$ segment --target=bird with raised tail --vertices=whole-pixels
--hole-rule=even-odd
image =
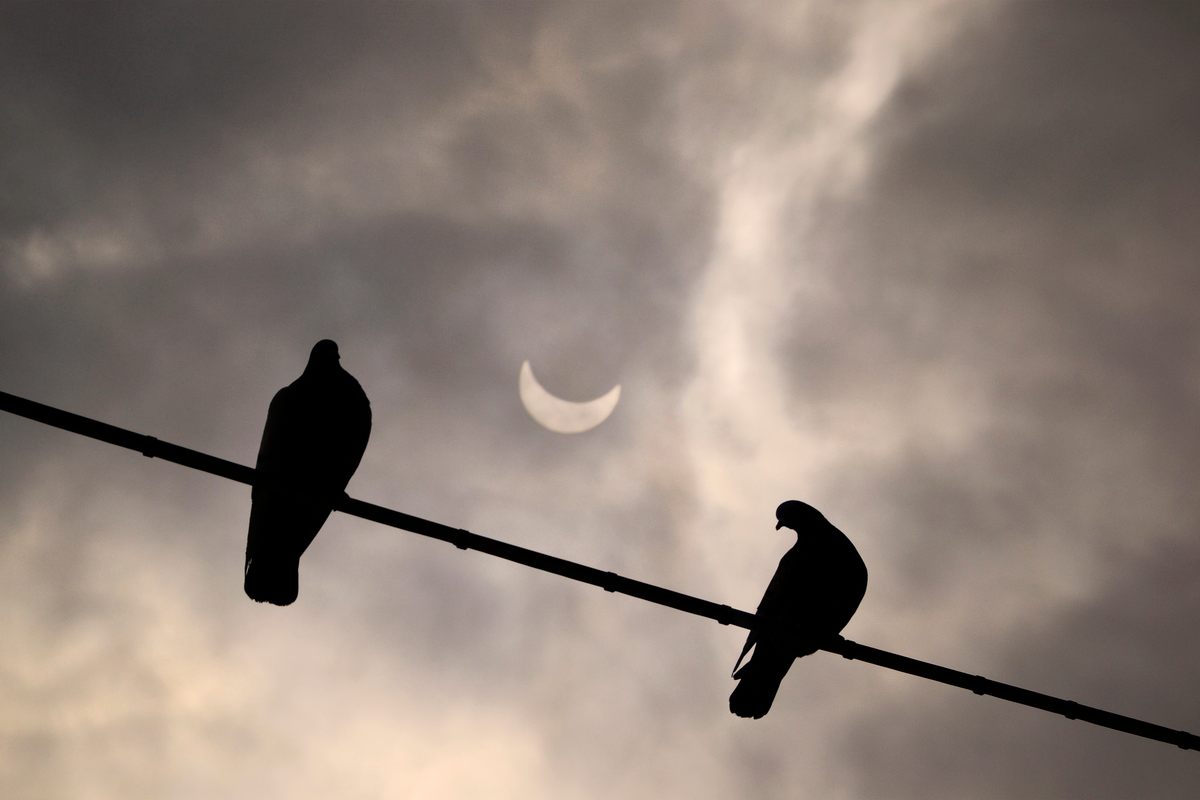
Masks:
[[[302,376],[277,392],[270,404],[257,459],[245,559],[244,590],[255,601],[287,606],[298,597],[298,561],[324,524],[358,466],[365,451],[371,428],[371,404],[357,380],[341,367],[337,343],[326,339],[315,343]]]
[[[815,508],[801,501],[792,500],[782,503],[776,510],[777,528],[788,527],[797,533],[797,542],[782,558],[759,604],[754,622],[734,669],[733,677],[739,681],[729,699],[730,711],[737,716],[759,719],[769,711],[782,681],[796,658],[811,654],[838,635],[854,614],[865,593],[867,582],[866,566],[853,544]],[[742,661],[752,648],[752,658],[742,666]]]

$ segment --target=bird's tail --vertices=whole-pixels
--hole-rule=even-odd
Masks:
[[[754,649],[750,660],[735,669],[733,677],[739,681],[729,698],[729,711],[740,717],[759,719],[767,714],[771,707],[781,684],[798,654],[806,654],[813,651],[803,644],[798,649],[795,642],[780,642],[751,633],[738,661],[739,665],[752,645]]]
[[[739,681],[729,698],[729,708],[732,713],[739,717],[758,719],[766,715],[771,707],[787,669],[775,670],[755,669],[753,660],[740,670],[737,674]]]
[[[276,519],[280,511],[269,507],[269,503],[254,502],[251,508],[244,567],[244,592],[253,600],[283,606],[288,605],[296,600],[298,593],[298,570],[300,554],[290,547],[284,534],[293,525],[290,518]]]
[[[285,606],[294,602],[298,595],[298,560],[265,558],[248,555],[245,566],[244,589],[247,596],[258,602],[266,602],[281,606]]]

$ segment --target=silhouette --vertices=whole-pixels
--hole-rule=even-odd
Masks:
[[[532,550],[363,501],[345,498],[340,509],[347,514],[498,557],[509,561],[729,625],[755,629],[760,617],[737,609]],[[854,642],[835,636],[820,648],[847,658],[908,674],[1114,730],[1173,745],[1186,750],[1200,751],[1200,736],[1074,702]],[[142,454],[146,456],[253,486],[257,473],[249,467],[133,431],[0,391],[0,410]]]
[[[343,494],[365,451],[371,428],[370,404],[358,381],[340,366],[337,344],[329,339],[315,343],[303,374],[295,381],[278,392],[270,404],[256,465],[246,551],[244,589],[249,598],[282,606],[292,603],[298,595],[298,563]]]
[[[852,543],[815,508],[801,501],[791,500],[783,503],[776,509],[777,529],[785,526],[797,532],[797,542],[783,557],[763,596],[733,674],[740,681],[728,699],[731,712],[740,717],[761,718],[769,711],[782,680],[797,657],[811,654],[838,635],[854,614],[866,590],[867,568]],[[738,668],[751,647],[755,650],[749,662]]]

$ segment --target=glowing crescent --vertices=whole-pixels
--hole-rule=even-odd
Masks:
[[[519,392],[522,403],[529,415],[537,422],[548,429],[560,433],[578,433],[592,429],[606,420],[615,408],[619,400],[621,387],[617,385],[602,396],[586,402],[572,402],[554,396],[541,386],[534,375],[529,360],[522,364],[519,379]]]

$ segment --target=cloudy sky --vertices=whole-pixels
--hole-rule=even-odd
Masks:
[[[374,437],[349,492],[364,499],[750,610],[790,539],[773,531],[775,504],[793,496],[815,504],[856,542],[871,571],[868,595],[844,634],[858,641],[1184,730],[1199,731],[1200,511],[1200,277],[1200,15],[1188,2],[729,2],[595,3],[5,3],[0,31],[0,389],[250,464],[271,395],[299,374],[313,341],[331,336],[374,403]],[[240,591],[248,489],[4,414],[0,419],[0,790],[29,798],[733,797],[922,798],[1185,797],[1200,784],[1199,755],[820,653],[797,663],[767,719],[735,720],[725,706],[742,632],[336,514],[304,558],[299,602],[285,609],[253,604]],[[623,386],[617,412],[595,431],[568,437],[537,427],[518,403],[517,372],[525,358],[552,392],[577,401]]]

